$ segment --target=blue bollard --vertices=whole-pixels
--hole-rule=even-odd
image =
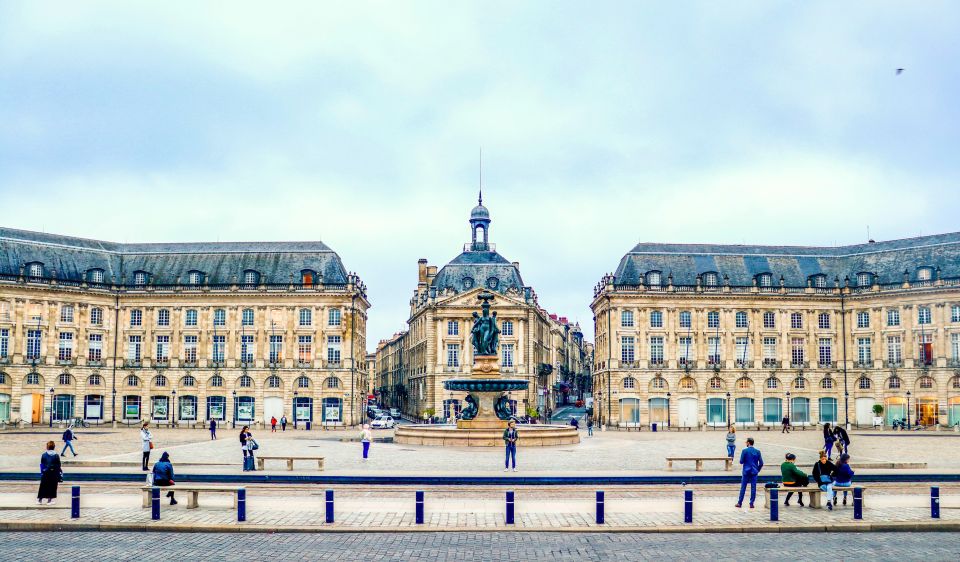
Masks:
[[[514,524],[515,516],[514,507],[514,491],[506,491],[506,524],[510,525]]]
[[[693,523],[693,490],[684,490],[684,523]]]
[[[854,518],[856,520],[861,520],[863,517],[862,511],[863,495],[863,489],[860,487],[855,487],[853,490],[853,496]]]
[[[604,509],[605,505],[604,491],[596,491],[596,524],[604,524],[605,518]]]
[[[160,490],[158,487],[154,486],[151,491],[151,500],[152,510],[151,514],[153,520],[160,520]]]
[[[940,494],[939,487],[931,487],[931,517],[939,519],[940,517]]]
[[[770,517],[770,521],[775,522],[779,520],[778,488],[769,488],[769,497]]]
[[[246,519],[246,493],[245,488],[237,488],[237,503],[238,513],[237,511],[238,522],[244,522]]]
[[[73,486],[72,489],[71,515],[71,519],[72,518],[76,519],[80,517],[80,486]]]
[[[416,511],[415,516],[416,524],[424,524],[424,491],[416,491],[415,499],[416,505]]]
[[[328,489],[325,494],[326,512],[326,523],[334,523],[334,492],[332,489]]]

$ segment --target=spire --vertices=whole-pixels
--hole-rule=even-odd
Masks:
[[[479,152],[479,186],[478,205],[482,207],[482,147],[480,147]]]
[[[478,199],[478,205],[481,205],[482,207],[482,187],[480,188]]]

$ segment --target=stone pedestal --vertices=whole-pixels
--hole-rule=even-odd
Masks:
[[[498,358],[496,355],[488,356],[479,355],[475,357],[471,377],[474,378],[499,378],[500,372]]]

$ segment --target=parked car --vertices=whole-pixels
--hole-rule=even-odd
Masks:
[[[368,408],[367,411],[367,415],[370,419],[374,419],[374,420],[382,415],[383,415],[383,411],[377,408]]]
[[[378,429],[383,428],[383,429],[395,427],[396,424],[392,416],[387,415],[380,415],[372,422],[371,427],[374,429]]]
[[[398,420],[402,418],[401,413],[399,409],[395,408],[390,408],[389,415],[395,419],[396,420]]]

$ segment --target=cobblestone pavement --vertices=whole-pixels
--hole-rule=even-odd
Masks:
[[[285,433],[254,430],[263,454],[276,453],[325,456],[326,474],[423,475],[426,468],[432,474],[493,474],[502,470],[503,454],[501,448],[437,448],[377,442],[373,444],[370,460],[361,461],[359,443],[340,440],[356,437],[356,430],[322,431],[289,430]],[[581,444],[543,448],[520,448],[518,458],[521,474],[639,474],[665,471],[665,456],[725,455],[724,431],[686,432],[596,431],[593,438],[581,431]],[[946,431],[939,432],[907,433],[885,432],[852,432],[853,466],[858,462],[895,461],[927,462],[929,470],[956,471],[960,463],[960,434]],[[162,451],[169,451],[178,472],[241,472],[241,457],[235,431],[224,427],[217,441],[210,441],[208,432],[201,429],[154,429],[156,459]],[[798,465],[809,471],[822,444],[820,430],[814,429],[783,434],[777,431],[738,431],[739,446],[748,435],[755,437],[767,463],[766,473],[779,475],[779,464],[788,450],[798,455]],[[77,443],[78,460],[105,460],[138,463],[140,442],[136,429],[89,429],[80,431]],[[61,430],[38,429],[0,432],[0,470],[35,469],[46,440],[54,440],[60,446]],[[315,465],[297,463],[297,473],[316,474]],[[677,464],[677,472],[692,473],[692,463]],[[282,462],[268,464],[269,471],[284,472]],[[723,466],[716,462],[705,465],[708,471],[718,471]],[[392,430],[376,431],[376,437],[392,437]],[[176,465],[196,463],[222,463],[217,466]]]
[[[341,561],[405,561],[416,560],[455,561],[546,560],[569,561],[632,560],[761,560],[787,557],[799,560],[922,560],[929,562],[960,559],[960,533],[851,533],[828,541],[824,535],[804,535],[802,544],[798,544],[797,536],[772,534],[663,534],[659,535],[547,533],[431,533],[409,534],[370,533],[366,534],[281,534],[242,538],[234,534],[110,533],[83,533],[69,532],[43,533],[17,532],[0,534],[4,559],[17,562],[49,559],[55,551],[57,558],[75,561],[124,560],[150,561],[193,560],[201,557],[203,552],[215,552],[217,560],[298,559]]]

